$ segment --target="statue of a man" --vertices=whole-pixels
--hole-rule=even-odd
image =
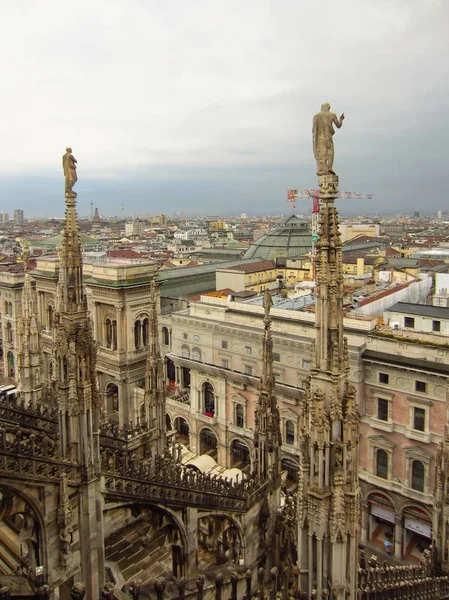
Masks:
[[[266,288],[264,293],[263,300],[263,306],[265,310],[265,316],[268,317],[270,312],[270,310],[273,305],[272,295],[271,295],[270,291]]]
[[[76,183],[77,179],[76,165],[77,161],[72,153],[72,150],[69,146],[62,158],[63,169],[65,178],[65,192],[71,195],[74,194],[76,195],[72,190],[74,184]]]
[[[321,106],[321,111],[313,117],[313,150],[317,165],[317,175],[324,175],[335,174],[332,169],[334,158],[334,150],[333,139],[334,131],[333,124],[339,129],[342,125],[345,117],[344,113],[338,118],[335,113],[330,112],[330,105],[326,103]]]

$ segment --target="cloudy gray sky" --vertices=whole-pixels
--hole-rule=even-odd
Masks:
[[[175,0],[22,0],[3,4],[0,37],[2,83],[0,97],[0,211],[23,207],[29,215],[63,213],[62,153],[69,144],[78,160],[79,174],[78,193],[80,212],[88,212],[91,200],[104,215],[118,214],[123,201],[126,214],[182,211],[189,214],[287,213],[286,189],[317,187],[311,142],[311,119],[323,102],[329,101],[336,113],[346,112],[344,127],[335,134],[335,166],[342,189],[376,194],[374,202],[342,203],[342,211],[375,212],[429,211],[449,207],[446,178],[448,170],[449,0]]]

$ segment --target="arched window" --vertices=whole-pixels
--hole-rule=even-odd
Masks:
[[[240,404],[236,404],[235,409],[235,425],[238,427],[244,427],[244,409],[242,405]]]
[[[67,383],[68,381],[68,362],[66,357],[63,357],[61,364],[62,370],[62,381],[63,383]]]
[[[205,428],[200,431],[200,454],[207,454],[211,456],[215,460],[217,460],[217,451],[218,443],[217,438],[214,432],[209,429]]]
[[[376,475],[383,478],[388,479],[388,453],[382,449],[378,449],[376,453]]]
[[[117,322],[118,321],[114,320],[112,322],[112,348],[113,350],[117,350]]]
[[[423,462],[416,460],[412,464],[412,489],[422,492],[424,491],[425,468]]]
[[[237,439],[234,439],[231,445],[231,467],[237,467],[242,469],[250,464],[250,451],[247,445],[243,442]]]
[[[9,321],[6,325],[6,340],[7,342],[12,344],[13,342],[13,337],[12,326],[10,322]]]
[[[149,342],[149,321],[148,317],[147,317],[143,319],[142,326],[142,336],[143,344],[144,346],[148,346]]]
[[[15,358],[12,352],[10,350],[7,354],[8,375],[8,376],[12,378],[15,374]]]
[[[52,328],[53,324],[54,309],[52,305],[48,305],[47,310],[47,322],[48,328]]]
[[[138,350],[141,348],[141,321],[137,320],[134,325],[134,337],[135,349]]]
[[[172,425],[170,416],[167,412],[166,414],[166,429],[167,431],[171,431],[172,429]]]
[[[192,351],[192,359],[197,361],[201,361],[201,351],[200,349],[195,347]]]
[[[214,387],[208,382],[203,383],[203,392],[204,410],[204,414],[211,417],[215,417],[215,404]]]
[[[299,467],[297,463],[292,460],[287,458],[283,458],[281,462],[281,466],[282,470],[287,472],[287,479],[290,484],[296,484],[298,481],[298,475]]]
[[[162,327],[162,343],[165,345],[169,345],[169,332],[167,327]]]
[[[108,348],[112,348],[112,320],[108,318],[107,318],[105,323],[106,341],[106,347]]]
[[[181,356],[184,358],[190,358],[190,350],[188,346],[187,345],[183,345],[181,348]]]
[[[285,440],[287,444],[292,445],[294,444],[295,440],[295,429],[294,422],[291,420],[287,420],[285,424]]]
[[[174,363],[169,359],[167,357],[166,362],[166,367],[167,379],[168,379],[170,383],[174,383],[176,379],[176,371]]]

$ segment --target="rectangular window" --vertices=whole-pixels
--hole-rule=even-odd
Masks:
[[[425,431],[425,419],[426,413],[425,409],[416,407],[414,407],[413,418],[413,429],[423,432]]]
[[[275,352],[273,354],[273,361],[280,362],[280,354]]]
[[[227,340],[223,340],[222,339],[221,344],[222,349],[227,349],[228,347],[228,342]]]
[[[420,381],[415,381],[415,391],[422,393],[425,393],[426,391],[426,382]]]
[[[439,321],[434,321],[436,320],[432,321],[432,331],[435,332],[440,332],[441,330],[441,322]]]
[[[379,383],[384,384],[388,384],[389,382],[389,375],[385,373],[379,373]]]
[[[377,418],[380,420],[384,421],[388,421],[389,419],[389,404],[388,400],[380,398],[378,399],[377,408]]]
[[[229,361],[226,359],[222,359],[222,367],[226,369],[230,368],[229,367]]]
[[[252,375],[252,370],[253,372],[252,366],[248,365],[245,365],[244,368],[244,373],[247,375]]]
[[[410,328],[414,328],[415,326],[415,319],[411,317],[404,317],[404,327]]]
[[[246,355],[251,355],[252,353],[252,348],[249,346],[245,346],[245,351]]]
[[[282,380],[281,374],[279,373],[274,372],[273,374],[275,382],[281,382]]]
[[[305,369],[309,369],[310,367],[310,360],[302,359],[302,368]]]
[[[183,339],[188,339],[188,334],[187,333],[183,333]]]

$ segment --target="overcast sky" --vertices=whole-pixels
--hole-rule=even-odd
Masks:
[[[340,177],[340,189],[375,194],[375,201],[341,202],[342,212],[388,213],[448,209],[449,0],[86,0],[21,0],[3,3],[0,27],[1,74],[0,113],[0,212],[22,207],[28,215],[62,214],[64,205],[61,157],[68,144],[78,161],[78,200],[81,214],[89,212],[91,200],[106,215],[119,214],[122,201],[126,213],[247,214],[287,213],[286,189],[317,187],[311,142],[311,121],[323,102],[330,102],[335,113],[346,112],[344,127],[335,133],[335,169]],[[306,203],[296,209],[307,214]]]

